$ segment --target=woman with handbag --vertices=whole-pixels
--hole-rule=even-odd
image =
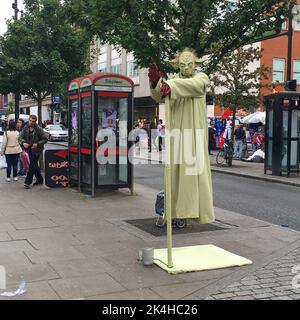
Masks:
[[[1,150],[1,155],[5,154],[7,165],[7,176],[6,181],[9,182],[11,181],[11,172],[13,168],[13,179],[14,181],[18,181],[17,175],[18,163],[19,156],[20,150],[21,152],[20,147],[18,139],[19,137],[19,133],[16,128],[16,124],[15,121],[11,120],[8,125],[8,128],[3,137],[2,149]]]

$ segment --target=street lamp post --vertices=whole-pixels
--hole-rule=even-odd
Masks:
[[[19,110],[20,94],[19,90],[16,90],[14,94],[15,96],[15,120],[16,122],[19,117]],[[14,10],[14,20],[17,21],[18,19],[18,11],[19,13],[18,5],[18,1],[16,0],[14,0],[13,4],[12,2],[12,7]]]
[[[289,10],[288,30],[287,34],[288,38],[288,43],[287,62],[287,69],[286,84],[287,90],[296,91],[296,80],[292,80],[291,74],[292,64],[292,55],[293,35],[293,20],[298,11],[297,6],[294,6],[291,1],[290,3]]]
[[[292,57],[293,31],[293,6],[290,2],[289,18],[288,23],[289,24],[288,29],[288,43],[287,62],[287,72],[286,81],[290,81],[291,79],[291,71]]]

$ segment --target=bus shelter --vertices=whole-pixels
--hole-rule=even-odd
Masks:
[[[132,146],[132,142],[128,139],[129,134],[133,127],[132,119],[133,115],[133,91],[134,85],[131,79],[122,75],[103,73],[97,73],[88,75],[82,78],[72,80],[69,85],[69,144],[68,148],[69,156],[69,185],[72,187],[77,187],[79,191],[94,196],[97,190],[127,188],[133,191],[133,168],[129,156],[129,151]]]

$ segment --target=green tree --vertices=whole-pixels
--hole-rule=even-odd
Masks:
[[[187,47],[195,49],[199,57],[210,55],[209,63],[204,65],[205,70],[209,73],[215,69],[218,62],[225,54],[253,41],[271,30],[278,32],[281,28],[283,22],[288,15],[289,0],[241,0],[237,1],[229,0],[139,0],[66,0],[65,2],[74,21],[87,30],[91,36],[97,35],[102,41],[121,46],[129,52],[133,52],[140,67],[147,67],[152,60],[158,63],[163,71],[170,71],[170,66],[167,62],[179,51]]]
[[[270,86],[267,84],[262,84],[262,80],[267,79],[271,71],[271,69],[265,66],[254,67],[254,63],[259,61],[261,57],[262,51],[260,48],[251,46],[237,49],[232,53],[226,54],[217,66],[217,72],[211,76],[211,89],[215,102],[226,108],[230,108],[233,112],[233,127],[231,140],[231,144],[233,140],[234,127],[237,109],[242,108],[249,111],[255,106],[261,104],[262,98],[260,91],[263,87]],[[228,166],[232,166],[232,158],[229,156]]]
[[[15,112],[15,106],[13,102],[11,100],[8,104],[8,111],[10,114]]]
[[[67,82],[80,75],[86,70],[89,47],[90,42],[84,31],[79,28],[74,26],[67,18],[67,14],[64,5],[58,0],[24,0],[26,11],[18,21],[10,21],[8,24],[8,30],[3,37],[0,38],[0,91],[4,93],[18,91],[37,101],[38,107],[38,122],[41,123],[41,113],[42,101],[51,94],[59,94],[62,90],[62,84]]]

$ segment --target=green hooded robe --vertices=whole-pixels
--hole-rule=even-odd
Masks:
[[[158,102],[165,102],[167,129],[172,132],[173,129],[179,129],[182,134],[185,129],[189,129],[186,137],[181,136],[177,141],[175,146],[174,138],[166,141],[166,148],[169,146],[170,153],[166,150],[166,155],[170,154],[170,158],[169,165],[166,164],[164,189],[165,187],[165,212],[172,211],[172,218],[192,218],[201,224],[214,222],[213,195],[211,177],[210,162],[208,152],[208,130],[206,96],[206,89],[209,84],[209,80],[206,74],[197,71],[192,78],[180,78],[178,74],[172,79],[165,81],[171,87],[171,95],[163,100],[161,97],[160,90],[162,83],[162,78],[154,89],[150,85],[152,97]],[[185,160],[185,155],[190,154],[195,157],[197,149],[198,153],[197,160],[198,165]],[[168,194],[171,194],[171,202],[167,201]],[[178,164],[180,158],[182,162]],[[174,156],[174,149],[176,152]]]

